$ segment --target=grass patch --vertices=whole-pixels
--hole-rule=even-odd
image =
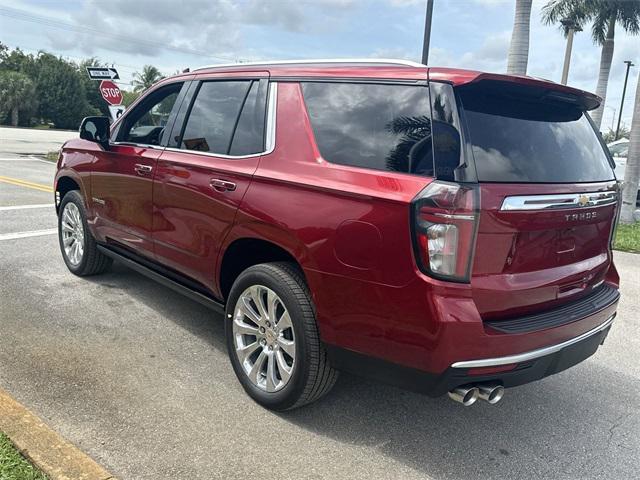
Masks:
[[[17,450],[6,435],[0,433],[0,479],[5,480],[47,480],[47,477],[35,467],[28,462]]]
[[[51,162],[57,162],[59,155],[59,151],[50,151],[45,155],[44,159]]]
[[[619,224],[617,230],[616,236],[614,244],[614,248],[618,250],[634,253],[640,253],[640,221],[632,224]]]

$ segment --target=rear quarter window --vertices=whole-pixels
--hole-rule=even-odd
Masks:
[[[433,156],[429,92],[427,86],[416,86],[358,83],[303,82],[302,87],[305,101],[318,147],[323,158],[329,162],[372,169],[433,176]]]

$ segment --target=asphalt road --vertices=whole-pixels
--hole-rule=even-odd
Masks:
[[[507,391],[504,400],[496,406],[481,403],[467,409],[444,398],[433,399],[343,374],[331,394],[315,405],[289,413],[275,414],[258,407],[243,393],[228,363],[221,318],[205,308],[117,264],[109,274],[82,280],[69,273],[63,264],[54,233],[13,239],[17,232],[50,231],[56,225],[51,193],[0,182],[0,386],[121,479],[194,479],[267,477],[283,479],[326,478],[375,479],[453,478],[532,479],[584,478],[637,479],[640,466],[640,255],[616,253],[623,294],[618,317],[604,346],[591,358],[575,368],[536,383]],[[55,166],[41,161],[0,153],[0,176],[50,185]],[[34,208],[7,209],[6,206],[46,205]]]

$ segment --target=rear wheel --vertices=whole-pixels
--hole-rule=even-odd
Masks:
[[[283,262],[256,265],[245,270],[234,283],[227,302],[226,323],[226,336],[229,355],[236,375],[247,393],[261,405],[274,410],[286,410],[296,408],[316,400],[329,391],[336,381],[338,373],[331,366],[319,338],[313,305],[304,279],[295,265]]]
[[[70,191],[63,198],[60,205],[58,219],[58,231],[60,248],[65,263],[71,272],[79,276],[87,276],[102,273],[112,264],[111,259],[102,254],[97,248],[97,244],[88,228],[86,220],[86,214],[82,197],[78,191]]]

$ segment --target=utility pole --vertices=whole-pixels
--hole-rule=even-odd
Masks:
[[[623,89],[618,121],[616,130],[614,140],[618,140],[619,128],[620,130],[621,117],[623,112],[623,108],[626,92],[628,78],[630,67],[635,65],[630,61],[623,61],[627,65],[626,70],[625,79]]]
[[[424,34],[422,56],[422,64],[427,65],[428,61],[430,41],[431,30],[433,9],[433,4],[434,0],[427,0],[427,4],[425,22]]]
[[[561,83],[564,85],[567,85],[570,62],[572,51],[573,39],[575,31],[576,32],[582,31],[581,27],[573,20],[567,18],[560,21],[565,30],[567,36],[567,40],[564,61]]]

